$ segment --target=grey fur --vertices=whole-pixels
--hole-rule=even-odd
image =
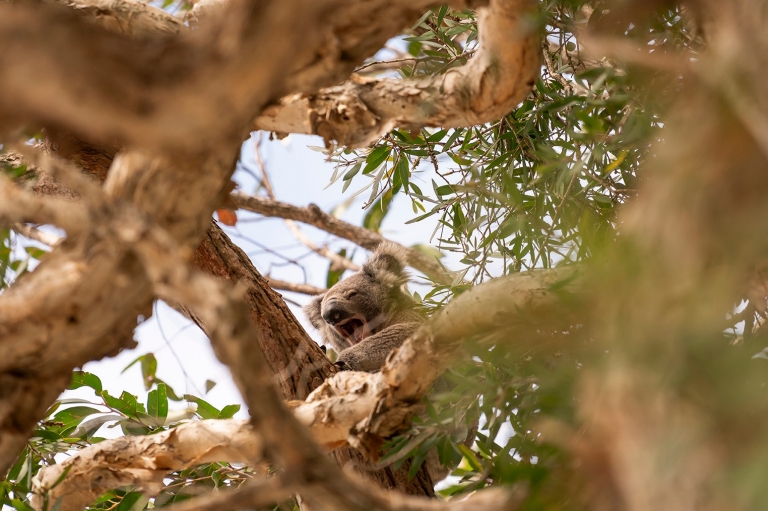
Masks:
[[[407,337],[425,320],[415,309],[416,303],[402,288],[409,279],[405,269],[405,259],[402,249],[394,244],[382,243],[363,266],[359,272],[337,283],[324,294],[316,297],[303,309],[312,325],[320,331],[324,344],[329,345],[339,354],[336,364],[345,369],[372,371],[380,369],[392,349],[401,345]],[[333,316],[344,318],[335,324],[340,325],[350,318],[358,318],[360,323],[364,322],[365,337],[357,343],[352,343],[362,330],[355,329],[355,335],[343,335],[330,322]]]

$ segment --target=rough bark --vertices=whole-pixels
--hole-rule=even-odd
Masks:
[[[34,481],[36,494],[30,504],[37,510],[55,507],[61,511],[79,511],[110,489],[127,486],[135,487],[149,496],[157,495],[164,487],[163,480],[169,471],[181,470],[195,464],[214,462],[251,463],[260,456],[262,439],[247,421],[225,420],[208,420],[184,424],[158,434],[139,437],[123,437],[105,441],[83,450],[43,474]],[[290,477],[274,476],[267,479],[257,479],[240,489],[217,494],[208,502],[203,498],[172,509],[225,509],[238,504],[242,506],[267,505],[281,500],[290,494],[301,490],[312,491],[317,482],[300,486],[292,482]],[[373,489],[377,502],[375,509],[392,510],[413,509],[443,511],[457,511],[481,506],[486,509],[514,509],[519,506],[523,492],[485,491],[466,501],[447,503],[383,492]]]
[[[214,223],[206,234],[195,255],[195,265],[210,274],[234,283],[239,282],[246,287],[245,302],[249,312],[249,316],[259,334],[256,340],[263,352],[272,373],[285,399],[303,399],[333,373],[332,365],[325,355],[309,337],[280,297],[269,286],[240,248],[235,245]],[[347,446],[342,446],[332,452],[340,466],[349,466],[362,476],[377,483],[381,488],[398,490],[406,494],[417,495],[434,495],[433,484],[423,466],[415,478],[408,478],[408,466],[395,470],[389,467],[379,470],[373,468],[369,459],[361,453]],[[203,323],[203,329],[208,331]]]
[[[355,75],[342,85],[327,88],[310,95],[299,94],[283,98],[278,105],[268,108],[255,122],[255,128],[278,132],[317,134],[323,137],[328,145],[334,142],[348,148],[365,147],[396,127],[418,131],[424,127],[458,127],[473,126],[495,120],[509,113],[526,97],[539,73],[539,36],[528,18],[535,10],[537,5],[531,0],[493,0],[488,8],[478,9],[481,49],[463,66],[452,69],[441,76],[407,80],[366,78]]]
[[[106,147],[129,143],[173,153],[173,159],[156,159],[133,152],[115,160],[105,187],[113,200],[128,201],[170,233],[181,246],[194,246],[227,188],[246,120],[253,118],[271,91],[284,89],[293,78],[277,79],[275,62],[292,62],[304,85],[312,89],[360,62],[351,59],[342,46],[329,61],[317,57],[297,13],[306,21],[321,5],[296,10],[283,2],[261,3],[259,12],[249,2],[232,2],[226,13],[243,25],[232,26],[224,20],[194,34],[173,36],[161,29],[159,40],[150,34],[130,39],[94,25],[83,16],[48,4],[0,4],[0,64],[15,72],[3,74],[0,83],[3,124],[19,122],[38,123],[61,132],[72,132]],[[13,356],[3,357],[1,372],[35,378],[43,374],[55,383],[74,367],[133,345],[130,333],[139,314],[147,314],[153,295],[140,263],[102,230],[85,239],[63,243],[31,274],[0,296],[0,326],[2,350],[14,348]],[[404,18],[424,6],[387,3],[386,30],[360,19],[369,19],[353,8],[337,19],[344,27],[325,40],[337,42],[340,33],[349,48],[361,49],[360,37],[388,37],[401,28]],[[4,409],[24,408],[43,413],[43,393],[18,393],[21,386],[6,393],[18,400]],[[0,440],[0,467],[6,467],[21,447],[19,437],[4,434]],[[22,425],[7,413],[0,417],[0,432],[17,432]],[[254,52],[252,45],[265,40],[281,40],[280,51]],[[313,23],[332,32],[340,26],[328,21],[335,18],[332,9]],[[304,50],[294,53],[296,40],[284,35],[300,33]],[[217,69],[232,80],[207,80]],[[188,91],[159,106],[166,97],[184,89]],[[228,95],[233,83],[242,86],[232,99]],[[365,4],[372,9],[384,8],[384,2]],[[295,60],[278,58],[283,52],[291,52]],[[342,11],[350,7],[342,2],[335,6]],[[203,75],[208,85],[196,88]],[[210,125],[211,118],[227,126]],[[272,63],[260,63],[261,54]],[[46,81],[34,78],[46,74]]]
[[[465,320],[472,321],[478,332],[514,326],[519,335],[522,324],[534,329],[541,325],[531,317],[542,319],[541,311],[548,311],[542,318],[549,318],[554,310],[566,318],[570,310],[560,299],[565,292],[583,292],[575,268],[561,268],[505,278],[478,286],[449,304],[439,316],[430,321],[430,329],[424,329],[406,342],[401,349],[394,352],[381,373],[342,372],[328,379],[303,402],[292,402],[292,415],[306,427],[314,440],[329,449],[347,440],[373,452],[380,443],[374,439],[388,436],[407,425],[409,417],[420,408],[420,399],[427,391],[455,352],[456,345],[467,333],[450,327]],[[221,321],[212,336],[225,360],[236,354],[249,360],[257,371],[261,358],[234,341],[226,340],[218,329],[227,327],[227,321]],[[265,449],[281,450],[279,456],[293,458],[294,468],[301,473],[311,469],[302,458],[313,456],[313,449],[303,450],[301,446],[287,445],[285,437],[275,446],[268,446],[264,438]],[[75,487],[81,486],[91,473],[84,469],[66,475],[49,496],[54,499],[70,493],[70,479]],[[269,416],[269,404],[262,398],[262,406],[253,412],[270,425],[265,429],[259,429],[259,434],[274,435],[279,425],[277,420]],[[46,482],[57,481],[70,464],[82,463],[76,460],[44,469],[39,477],[43,488]],[[491,315],[485,323],[475,319],[478,311],[498,302],[505,306],[495,305],[498,315]],[[417,478],[422,487],[412,482],[414,493],[423,494],[431,489],[430,481]],[[87,460],[95,458],[103,443],[86,449],[79,455]],[[215,307],[218,293],[208,286],[209,307]],[[264,391],[257,383],[243,384],[253,392]],[[284,417],[283,427],[290,428],[294,421]],[[222,448],[228,447],[225,439],[216,444]],[[222,312],[231,321],[235,321],[229,311]],[[169,283],[179,279],[168,277],[161,280]],[[401,484],[394,478],[390,484],[394,486]],[[148,441],[140,438],[136,442],[142,445]],[[101,485],[100,490],[105,491],[111,487]],[[282,413],[282,406],[272,412]],[[290,437],[290,429],[283,434]],[[557,283],[558,291],[551,290]],[[262,376],[250,379],[264,380]]]

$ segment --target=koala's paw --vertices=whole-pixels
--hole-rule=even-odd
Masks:
[[[348,371],[352,370],[352,366],[351,368],[345,361],[339,360],[334,363],[334,365],[337,369],[339,371]]]

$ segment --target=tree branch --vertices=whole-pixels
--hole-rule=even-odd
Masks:
[[[178,264],[173,248],[156,229],[149,230],[135,219],[124,219],[119,233],[125,242],[136,248],[161,295],[192,302],[201,315],[215,326],[211,336],[218,353],[230,366],[252,412],[258,434],[240,421],[208,421],[190,424],[153,436],[110,440],[85,449],[62,464],[52,466],[41,471],[37,485],[39,492],[49,489],[48,502],[62,501],[62,511],[78,509],[107,489],[128,484],[136,485],[146,491],[160,491],[163,475],[168,471],[207,461],[254,462],[259,457],[260,445],[285,471],[286,481],[296,484],[304,496],[326,503],[331,502],[341,509],[357,509],[363,502],[370,509],[453,509],[453,506],[374,491],[368,486],[344,475],[320,453],[295,421],[280,404],[258,350],[243,350],[253,333],[237,302],[220,283]],[[342,372],[330,379],[309,396],[305,403],[294,403],[293,415],[310,430],[314,439],[324,445],[331,446],[350,438],[350,428],[369,434],[387,436],[401,427],[414,410],[414,403],[429,387],[444,366],[462,333],[451,329],[451,323],[474,317],[479,310],[496,303],[496,313],[484,322],[475,320],[473,325],[480,332],[530,322],[529,315],[561,301],[561,294],[576,287],[574,268],[561,268],[498,279],[493,285],[481,285],[455,299],[430,323],[437,336],[424,329],[391,356],[381,373]],[[521,494],[481,492],[489,506],[519,504]],[[98,468],[104,459],[110,460],[109,467],[119,466],[108,454],[116,448],[125,467],[102,475]],[[506,312],[499,304],[500,292],[506,297]],[[213,428],[214,434],[199,435],[207,428]],[[307,491],[306,483],[314,484],[315,493]],[[233,356],[241,357],[241,363],[232,362]],[[242,373],[246,365],[249,371],[247,379]]]
[[[449,128],[471,126],[493,121],[507,114],[526,97],[539,73],[539,35],[528,17],[536,10],[536,3],[531,0],[492,0],[489,8],[478,8],[480,49],[464,66],[451,69],[441,76],[406,80],[365,78],[355,75],[342,85],[326,88],[313,95],[294,95],[282,99],[279,104],[268,108],[255,122],[255,128],[277,132],[319,134],[329,144],[333,141],[348,148],[365,147],[396,127],[418,131],[426,126]]]
[[[293,220],[308,224],[334,235],[351,241],[368,250],[374,250],[381,243],[387,240],[382,236],[370,230],[350,224],[325,213],[317,206],[313,204],[303,208],[277,201],[248,195],[238,191],[229,196],[236,207],[266,216]],[[433,280],[442,284],[450,284],[453,280],[442,265],[435,259],[418,250],[409,247],[401,246],[403,250],[407,255],[408,264]]]
[[[66,239],[56,234],[42,231],[32,225],[17,223],[11,226],[12,229],[19,234],[27,238],[40,242],[53,248],[64,240]]]
[[[90,217],[85,207],[81,204],[60,199],[42,198],[15,185],[6,176],[0,175],[0,223],[9,226],[22,222],[27,222],[41,224],[53,224],[65,230],[70,237],[74,237],[88,230],[90,226]]]
[[[327,291],[327,288],[321,288],[307,284],[294,283],[276,279],[270,277],[266,277],[267,282],[272,289],[289,291],[302,294],[313,295],[321,294]]]

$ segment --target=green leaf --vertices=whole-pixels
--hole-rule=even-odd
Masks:
[[[353,166],[349,171],[344,174],[343,179],[344,181],[348,181],[352,179],[360,170],[362,166],[362,162],[359,162]]]
[[[405,156],[401,154],[396,164],[395,169],[395,173],[396,182],[402,183],[403,188],[407,190],[409,182],[410,173],[409,168],[409,161]]]
[[[221,412],[216,408],[209,403],[202,399],[195,396],[189,394],[185,394],[184,397],[186,400],[197,404],[197,408],[196,413],[203,419],[214,419],[218,418]]]
[[[125,494],[120,502],[114,511],[139,511],[144,508],[149,499],[140,492],[130,492]]]
[[[470,448],[463,444],[457,444],[458,448],[473,470],[477,472],[482,472],[482,467],[478,459],[476,458],[475,453],[470,450]]]
[[[147,399],[147,411],[149,415],[160,420],[161,424],[163,423],[168,413],[168,398],[165,384],[159,384],[156,389],[149,392]]]
[[[136,401],[135,397],[126,401],[122,398],[126,395],[125,391],[120,398],[112,396],[105,390],[100,393],[101,396],[107,406],[112,409],[121,413],[130,418],[137,418],[138,416],[136,406]]]
[[[123,369],[121,373],[125,373],[128,369],[137,363],[140,363],[145,390],[149,390],[156,381],[157,360],[153,353],[147,353],[136,358]]]
[[[79,371],[73,371],[72,379],[68,388],[71,390],[85,386],[92,388],[97,394],[102,392],[102,383],[98,376],[89,372]]]
[[[219,414],[218,419],[230,419],[240,410],[241,406],[238,404],[230,404],[232,405],[227,405],[223,408]]]
[[[157,385],[161,384],[165,385],[166,391],[167,396],[169,400],[178,401],[182,401],[183,397],[176,394],[172,387],[160,378],[155,379]],[[211,382],[214,386],[215,386],[215,382]],[[206,384],[211,380],[207,380]]]
[[[374,171],[387,159],[391,152],[391,148],[386,145],[382,145],[373,149],[366,159],[366,164],[363,170],[363,174],[366,175]]]
[[[389,211],[393,195],[391,188],[385,192],[380,199],[375,202],[370,208],[363,221],[363,227],[371,230],[375,232],[379,232],[381,224],[383,220]]]

